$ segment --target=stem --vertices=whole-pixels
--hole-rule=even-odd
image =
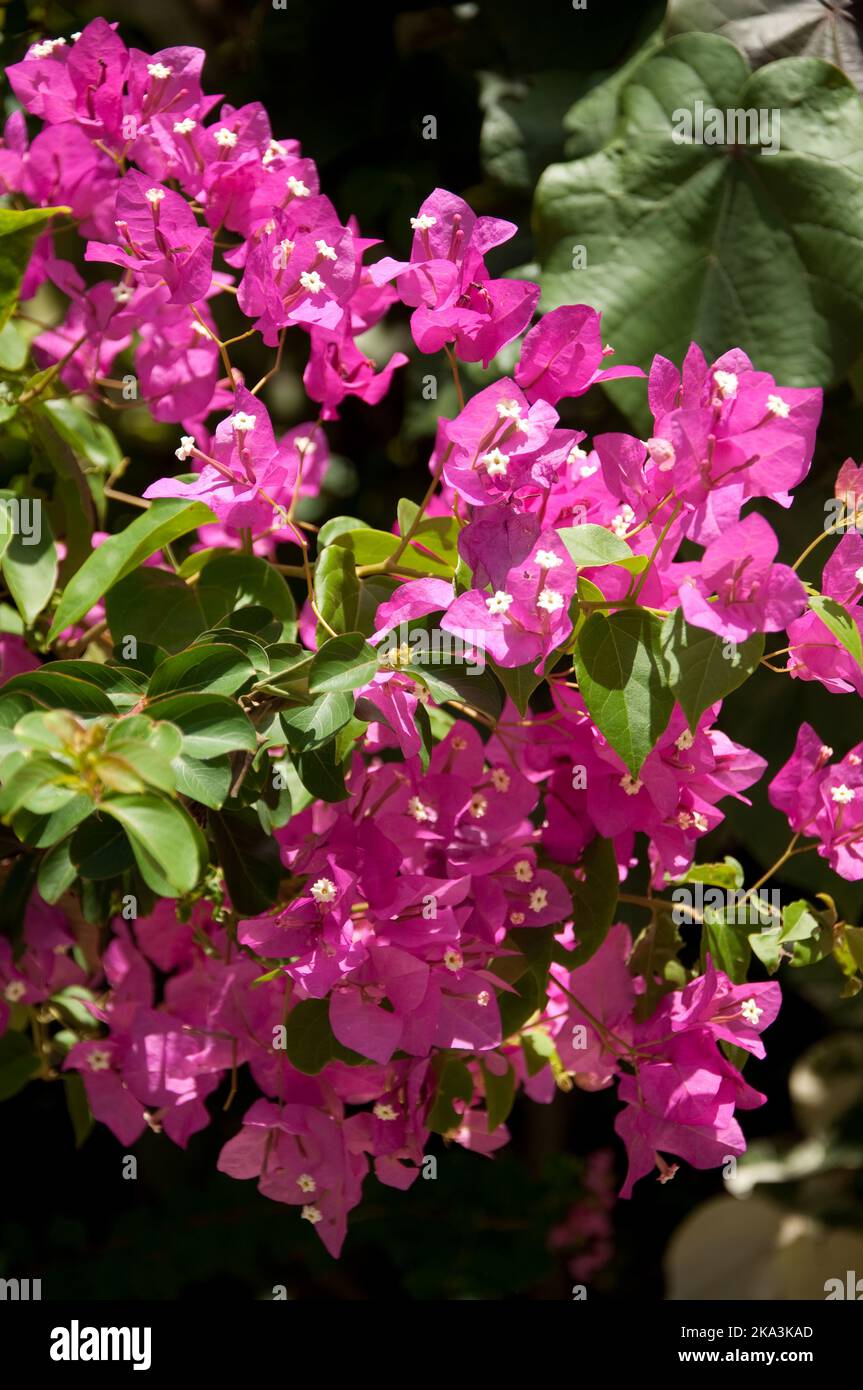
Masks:
[[[672,526],[682,511],[682,503],[678,502],[673,508],[669,517],[663,526],[658,536],[645,567],[632,594],[632,602],[636,601],[645,584],[663,541],[665,540]]]
[[[452,373],[460,411],[463,410],[465,404],[463,390],[461,383],[460,378],[457,360],[454,353],[451,349],[448,344],[444,344],[444,351],[449,361]]]

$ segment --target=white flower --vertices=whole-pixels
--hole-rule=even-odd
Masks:
[[[156,187],[152,187],[146,191],[145,198],[154,207],[163,201],[165,197],[165,191]]]
[[[489,476],[506,475],[509,461],[509,456],[496,447],[485,454],[480,458],[480,462],[485,466]]]
[[[324,877],[320,877],[311,887],[310,892],[315,901],[319,904],[326,904],[332,902],[337,895],[337,891],[336,886],[331,879]]]
[[[230,149],[234,148],[238,141],[238,135],[226,127],[222,127],[214,132],[214,138],[216,142],[221,148]]]
[[[694,743],[694,734],[686,728],[678,737],[675,741],[675,745],[679,750],[684,751],[690,749]]]
[[[471,816],[476,819],[480,819],[484,817],[488,807],[488,802],[485,796],[478,792],[471,797],[469,805],[469,811]]]
[[[684,810],[678,813],[676,817],[676,822],[679,828],[684,829],[688,829],[693,823],[693,819],[690,813]]]
[[[611,526],[612,531],[619,537],[623,537],[634,520],[635,514],[633,510],[629,505],[624,503],[621,508],[620,512],[612,519]]]
[[[697,812],[692,812],[692,818],[694,826],[699,832],[704,833],[709,829],[707,818],[703,813]]]
[[[131,286],[120,284],[122,285],[113,286],[111,291],[113,300],[119,304],[124,304],[129,302],[133,296],[134,291]]]
[[[462,954],[456,948],[450,947],[444,952],[443,962],[446,968],[451,972],[455,973],[462,969],[464,963]]]
[[[110,1069],[111,1063],[111,1057],[109,1052],[99,1049],[95,1049],[90,1051],[87,1057],[87,1062],[90,1070],[95,1072]]]
[[[564,605],[564,599],[563,595],[556,591],[546,587],[540,593],[537,598],[537,608],[549,613],[553,613],[562,609]]]
[[[837,804],[844,805],[848,804],[855,799],[856,794],[854,790],[843,783],[831,788],[830,794],[833,801]]]
[[[398,1118],[398,1112],[392,1105],[379,1101],[374,1104],[373,1111],[374,1115],[379,1119],[383,1121],[391,1121]]]
[[[304,1205],[301,1210],[301,1219],[305,1220],[314,1225],[318,1223],[323,1219],[322,1214],[318,1207],[311,1205]]]
[[[256,422],[256,415],[248,414],[241,410],[231,417],[229,422],[233,428],[234,432],[240,434],[252,432],[254,430]]]
[[[790,412],[790,405],[780,396],[773,394],[769,394],[766,401],[766,407],[768,412],[780,418],[787,418]]]
[[[532,881],[534,874],[534,870],[530,861],[524,859],[516,862],[514,866],[514,871],[517,881],[526,883]]]
[[[294,196],[299,197],[308,197],[310,194],[310,190],[304,182],[291,175],[287,180],[287,187]]]
[[[278,157],[283,156],[287,153],[285,147],[277,141],[271,138],[267,149],[262,158],[262,162],[264,166],[268,166]]]
[[[322,279],[317,271],[313,271],[302,272],[299,277],[299,282],[303,289],[312,294],[320,293],[324,287]]]
[[[313,440],[307,436],[299,436],[294,439],[294,448],[301,454],[311,453],[315,452],[316,446]]]
[[[718,395],[724,400],[732,398],[736,395],[738,387],[738,379],[736,374],[718,369],[714,374],[714,381]]]
[[[825,744],[822,744],[819,750],[820,759],[825,762],[829,760],[833,755],[833,748]]]
[[[855,579],[858,584],[863,584],[863,565],[857,570],[856,570],[854,575]]]
[[[320,256],[333,262],[337,262],[337,254],[334,247],[330,246],[324,239],[318,239],[315,243],[316,250]]]
[[[417,796],[412,796],[408,802],[407,809],[408,813],[419,823],[434,823],[437,819],[437,813],[432,807],[425,803]]]
[[[635,795],[641,790],[643,785],[642,780],[627,773],[619,780],[619,785],[629,797]]]
[[[536,555],[536,561],[539,566],[544,569],[555,569],[563,564],[563,559],[553,552],[545,550],[539,550]]]
[[[476,1003],[481,1007],[486,1007],[489,1005],[491,996],[488,990],[482,990],[476,997]]]
[[[511,778],[505,768],[497,767],[491,770],[490,778],[493,788],[499,792],[504,792],[508,791],[511,783]]]
[[[742,1002],[740,1011],[744,1020],[753,1025],[757,1025],[764,1010],[757,1005],[754,998],[750,998]]]
[[[567,464],[573,465],[577,460],[586,458],[589,454],[577,444],[571,448],[567,457]]]
[[[579,474],[582,478],[587,479],[597,472],[598,465],[594,464],[595,465],[582,465],[579,470]]]
[[[497,414],[500,419],[509,419],[515,421],[520,421],[521,417],[522,409],[521,405],[516,401],[509,399],[503,399],[497,402],[496,408]]]
[[[173,128],[173,134],[186,135],[191,133],[197,126],[197,121],[191,118],[187,117],[174,123]]]
[[[175,457],[182,462],[187,460],[191,455],[196,446],[196,442],[193,436],[185,435],[181,437],[181,444],[175,451]]]
[[[660,437],[649,437],[646,442],[646,447],[651,458],[658,466],[659,471],[669,471],[675,463],[675,451],[673,445],[668,441]]]
[[[426,231],[436,224],[437,220],[435,216],[427,214],[421,214],[416,217],[411,217],[410,222],[411,228],[415,231]]]
[[[155,62],[147,65],[147,69],[149,76],[157,80],[165,80],[172,75],[172,69],[168,67],[160,62]]]
[[[515,910],[510,913],[509,921],[514,925],[519,926],[525,922],[525,913]]]
[[[7,985],[4,991],[4,996],[7,1002],[14,1004],[21,1000],[25,994],[27,986],[22,980],[12,980]]]
[[[310,1194],[315,1192],[317,1187],[317,1183],[311,1175],[304,1173],[297,1178],[297,1184],[304,1193]]]
[[[529,899],[529,904],[531,911],[537,913],[545,909],[548,903],[548,891],[543,887],[538,887],[531,891]]]
[[[497,590],[491,597],[486,598],[485,603],[490,614],[505,614],[509,609],[513,601],[513,597],[504,591]]]

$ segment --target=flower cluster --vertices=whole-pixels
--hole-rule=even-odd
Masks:
[[[485,258],[517,230],[437,188],[412,217],[410,259],[365,261],[375,243],[335,209],[295,140],[275,137],[259,102],[236,109],[202,90],[203,52],[183,46],[145,55],[96,18],[78,35],[36,43],[8,75],[20,107],[7,119],[0,159],[3,191],[37,208],[66,208],[85,245],[78,265],[57,255],[52,231],[38,237],[20,293],[27,299],[47,280],[65,297],[64,317],[34,340],[35,363],[96,411],[119,363],[130,364],[152,418],[181,428],[143,503],[198,502],[187,558],[177,564],[178,508],[126,556],[102,533],[57,606],[56,633],[2,638],[0,813],[43,866],[16,945],[0,937],[0,1025],[62,1021],[56,1068],[81,1074],[93,1115],[129,1146],[148,1126],[182,1146],[209,1122],[208,1097],[245,1067],[258,1096],[221,1152],[220,1170],[295,1208],[336,1255],[368,1174],[402,1189],[416,1180],[433,1134],[488,1156],[507,1141],[506,1117],[517,1089],[545,1104],[560,1090],[617,1087],[629,1167],[621,1195],[655,1167],[663,1183],[676,1171],[667,1154],[704,1169],[746,1149],[736,1112],[764,1102],[719,1044],[764,1056],[761,1034],[779,1011],[779,985],[748,981],[731,954],[664,973],[618,919],[618,881],[645,875],[652,931],[665,887],[691,872],[699,842],[764,773],[768,763],[718,728],[723,700],[760,660],[766,634],[787,633],[788,675],[863,695],[863,538],[845,534],[825,566],[820,595],[778,558],[778,537],[753,500],[788,506],[811,465],[821,392],[782,386],[735,348],[710,363],[694,343],[680,368],[657,356],[645,377],[651,424],[646,438],[563,426],[559,403],[641,368],[611,364],[597,311],[583,305],[556,307],[532,325],[540,286],[490,274]],[[390,534],[341,517],[316,538],[296,517],[297,502],[319,493],[330,461],[326,430],[348,395],[374,406],[408,356],[396,351],[381,369],[364,351],[363,336],[400,302],[419,353],[446,352],[459,409],[437,423],[426,501],[403,508]],[[863,878],[863,743],[838,761],[805,724],[792,759],[770,783],[770,800],[844,879]],[[124,665],[114,590],[145,570],[172,596],[193,594],[203,616],[193,633]],[[75,837],[101,809],[128,837],[104,907],[101,954],[69,905],[96,849]],[[264,398],[290,330],[308,338],[308,417],[279,436]],[[233,364],[219,320],[227,305],[276,357],[272,371],[252,385]],[[229,866],[221,812],[234,816],[254,869],[277,846],[274,889],[253,885],[251,909]],[[410,639],[435,631],[477,659],[477,678],[415,660]],[[489,365],[523,334],[510,371],[465,398],[459,363]],[[554,1238],[596,1237],[591,1269],[611,1251],[603,1197],[597,1221],[576,1219]],[[79,641],[87,659],[58,665],[49,699],[38,680]],[[119,911],[129,884],[153,899],[143,915]],[[44,715],[75,693],[77,716],[64,726]],[[284,544],[301,547],[302,566],[277,563]],[[243,557],[237,582],[210,567]],[[72,988],[85,1002],[70,1019],[63,1002]],[[29,144],[24,112],[42,125]]]

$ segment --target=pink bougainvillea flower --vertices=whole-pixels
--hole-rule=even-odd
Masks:
[[[511,238],[517,230],[513,224],[491,217],[478,217],[460,197],[438,188],[423,203],[417,216],[410,221],[414,231],[410,261],[402,263],[386,257],[370,268],[371,279],[379,286],[394,278],[402,301],[414,308],[410,328],[420,352],[435,352],[452,342],[456,353],[463,361],[482,361],[486,367],[499,350],[522,332],[530,320],[539,297],[539,286],[527,281],[490,278],[484,262],[485,253]]]
[[[207,296],[212,282],[213,236],[208,229],[200,227],[192,209],[182,196],[134,170],[129,170],[118,186],[114,214],[114,223],[120,242],[119,246],[91,240],[86,249],[86,260],[108,262],[124,267],[141,283],[155,285],[163,282],[169,287],[171,303],[190,304]]]
[[[771,527],[761,516],[753,513],[708,544],[700,562],[687,567],[687,576],[680,588],[680,603],[687,622],[713,632],[731,642],[741,642],[756,632],[773,632],[785,629],[806,608],[806,590],[789,566],[772,563],[778,551],[778,541]]]
[[[640,368],[625,365],[606,367],[601,366],[611,351],[603,348],[600,330],[600,315],[587,305],[570,305],[555,309],[546,314],[525,337],[514,378],[531,402],[541,398],[554,406],[560,398],[582,395],[595,382],[624,377],[645,376]]]

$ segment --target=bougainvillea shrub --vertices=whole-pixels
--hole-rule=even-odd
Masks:
[[[722,709],[762,662],[781,680],[818,681],[843,705],[863,693],[863,470],[848,459],[837,471],[836,505],[800,557],[781,557],[770,514],[793,505],[811,464],[822,393],[778,382],[733,345],[712,363],[694,343],[679,363],[656,355],[648,372],[617,362],[593,308],[567,303],[538,318],[539,286],[490,272],[486,258],[517,229],[436,188],[412,216],[409,260],[394,260],[320,189],[314,160],[273,129],[259,102],[238,109],[202,89],[203,51],[183,46],[143,54],[100,18],[76,35],[37,42],[7,73],[17,103],[0,147],[0,414],[11,471],[0,501],[2,567],[0,729],[4,922],[0,939],[0,1051],[5,1095],[34,1080],[62,1085],[127,1147],[149,1127],[181,1148],[235,1097],[242,1067],[259,1093],[219,1155],[220,1170],[295,1209],[336,1256],[368,1177],[405,1190],[448,1143],[491,1157],[508,1140],[507,1118],[518,1092],[547,1105],[559,1091],[617,1088],[621,1198],[651,1174],[665,1184],[681,1164],[718,1168],[745,1151],[746,1112],[766,1099],[743,1073],[782,1005],[777,971],[835,957],[837,993],[861,986],[863,931],[842,922],[830,894],[836,879],[863,879],[863,744],[835,753],[807,723],[781,769],[722,732]],[[371,359],[366,335],[397,303],[407,307],[415,352],[452,374],[459,410],[439,421],[424,498],[401,500],[388,531],[348,515],[310,524],[302,504],[319,494],[330,463],[327,430],[350,396],[374,409],[408,358]],[[762,777],[790,838],[774,868],[748,886],[737,861],[710,862],[699,844]],[[564,427],[558,405],[616,377],[639,378],[653,423],[645,438]],[[138,498],[117,488],[126,465],[110,423],[131,402],[177,433],[160,472]],[[305,419],[280,435],[266,404],[290,334],[307,342]],[[791,856],[813,851],[827,862],[818,901],[782,903],[766,884]],[[261,380],[244,380],[234,347],[255,335],[272,360]],[[492,368],[492,382],[470,394],[461,363]],[[41,321],[30,303],[48,288],[63,312]],[[621,901],[644,916],[636,935],[617,918]]]

